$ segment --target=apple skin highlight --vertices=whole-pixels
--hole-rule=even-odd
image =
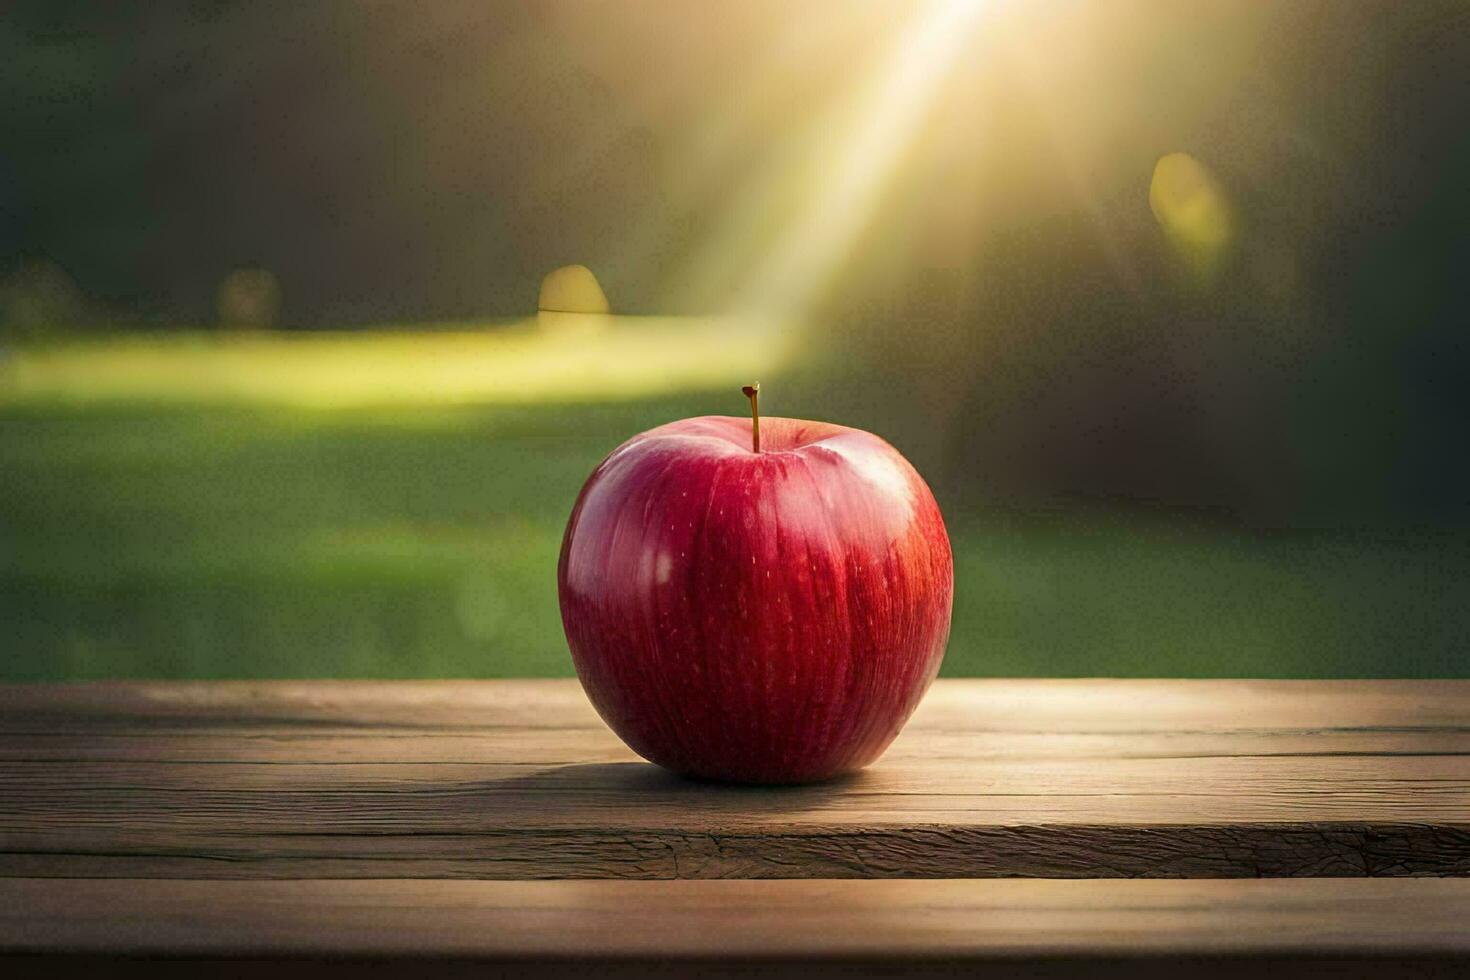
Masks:
[[[868,432],[832,424],[771,417],[761,418],[761,452],[753,452],[751,419],[708,416],[658,426],[627,441],[598,465],[581,491],[565,532],[558,569],[561,614],[576,670],[589,699],[610,727],[640,756],[678,773],[714,780],[757,783],[812,782],[856,770],[876,760],[896,736],[937,674],[948,640],[953,592],[953,557],[940,510],[924,480],[892,446]]]

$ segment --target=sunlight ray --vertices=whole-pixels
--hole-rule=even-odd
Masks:
[[[896,42],[891,53],[854,102],[851,132],[829,149],[830,174],[783,233],[750,280],[736,304],[744,308],[800,317],[828,284],[862,230],[886,182],[925,118],[924,107],[962,50],[984,6],[983,0],[945,0],[921,6],[915,20]]]

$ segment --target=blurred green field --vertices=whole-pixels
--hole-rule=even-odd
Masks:
[[[136,375],[140,347],[111,355],[134,364],[110,369],[104,348],[49,352],[50,363],[0,361],[0,681],[104,678],[405,677],[557,676],[571,673],[556,608],[555,563],[562,527],[581,482],[601,456],[634,432],[685,415],[738,412],[738,395],[711,374],[765,370],[767,387],[779,391],[783,367],[768,348],[765,362],[738,363],[720,339],[640,376],[601,356],[596,338],[574,341],[601,370],[579,399],[555,382],[536,388],[525,369],[459,388],[454,398],[401,385],[376,400],[365,363],[391,374],[408,351],[432,350],[398,335],[321,339],[313,356],[346,363],[338,396],[281,398],[304,381],[259,376],[236,390],[205,370],[242,349],[185,338],[142,350],[189,349],[186,359],[141,381]],[[1251,533],[1175,516],[1084,509],[1020,517],[942,498],[957,554],[957,606],[945,674],[1091,676],[1470,676],[1470,541],[1463,532]],[[288,362],[291,341],[256,338],[246,360],[257,374],[270,375],[271,351]],[[461,336],[439,368],[462,371],[467,342]],[[89,385],[87,372],[121,379],[107,398]]]

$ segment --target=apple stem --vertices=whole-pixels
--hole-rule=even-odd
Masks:
[[[758,396],[761,384],[757,383],[742,387],[742,392],[750,399],[752,420],[752,442],[753,452],[760,453],[760,436],[758,402]]]

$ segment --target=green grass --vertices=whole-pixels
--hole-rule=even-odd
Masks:
[[[674,418],[730,409],[731,392],[665,373],[658,379],[668,391],[608,391],[583,401],[521,399],[499,403],[392,402],[323,408],[266,399],[168,399],[47,397],[44,389],[0,403],[0,680],[126,677],[439,677],[556,676],[570,674],[555,598],[555,561],[563,525],[581,481],[604,453],[632,433]],[[1464,534],[1252,534],[1179,518],[1089,510],[1020,518],[944,501],[958,560],[954,629],[946,675],[1272,676],[1470,676],[1470,542]]]

